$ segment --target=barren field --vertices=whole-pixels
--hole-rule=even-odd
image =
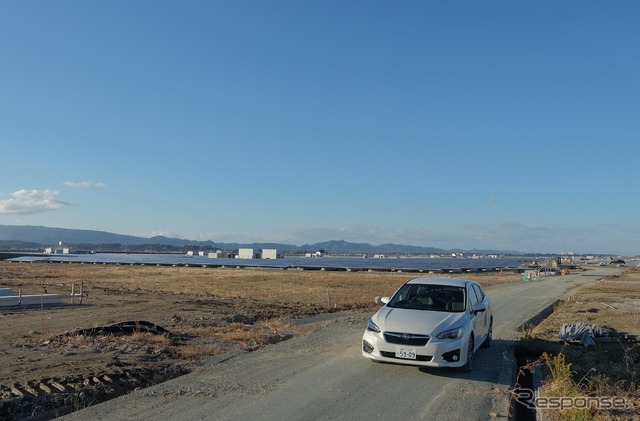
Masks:
[[[241,349],[252,350],[312,331],[314,316],[330,313],[375,308],[374,297],[390,295],[404,282],[418,274],[387,272],[358,272],[251,269],[210,269],[200,268],[36,263],[11,263],[2,261],[0,265],[0,288],[13,288],[15,294],[58,293],[69,297],[73,283],[77,294],[82,283],[83,301],[81,305],[65,297],[59,306],[11,307],[0,308],[0,419],[48,419],[197,369],[207,357]],[[459,274],[454,276],[476,279],[484,285],[521,281],[521,274]]]

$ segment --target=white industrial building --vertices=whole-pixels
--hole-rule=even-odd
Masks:
[[[253,248],[239,248],[238,253],[235,257],[239,259],[253,259],[254,257],[254,252]]]
[[[216,250],[218,251],[208,253],[208,258],[225,258],[229,257],[228,253],[220,250]]]
[[[253,248],[239,248],[238,252],[235,256],[235,258],[242,259],[275,259],[279,258],[277,251],[277,249],[262,249],[257,252],[255,252]]]
[[[261,258],[264,259],[277,259],[278,257],[277,253],[277,249],[262,249],[261,252]]]

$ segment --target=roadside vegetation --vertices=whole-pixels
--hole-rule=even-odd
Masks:
[[[522,375],[528,370],[542,370],[541,386],[538,391],[541,405],[548,405],[551,409],[538,409],[546,420],[640,420],[640,318],[640,268],[628,268],[621,276],[600,279],[594,284],[584,287],[567,301],[559,303],[552,314],[535,327],[523,332],[523,336],[517,347],[517,352],[524,364]],[[595,347],[582,347],[578,341],[564,342],[559,339],[559,332],[563,323],[572,323],[585,322],[605,328],[610,332],[606,337],[595,337]],[[562,401],[548,398],[569,398]],[[620,409],[621,404],[625,404],[628,409]]]

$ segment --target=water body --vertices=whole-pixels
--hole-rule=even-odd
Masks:
[[[496,270],[501,268],[510,269],[519,267],[528,259],[515,257],[474,259],[470,258],[371,258],[341,257],[321,257],[313,258],[287,257],[280,259],[253,259],[209,258],[205,256],[193,256],[170,254],[117,254],[98,253],[94,254],[79,254],[57,255],[27,256],[11,260],[21,262],[43,262],[106,264],[120,264],[174,266],[235,267],[260,267],[289,269],[294,268],[308,269],[349,270],[416,271],[455,271]]]

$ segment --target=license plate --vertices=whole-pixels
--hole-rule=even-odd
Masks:
[[[395,354],[397,358],[410,359],[416,359],[416,349],[414,348],[400,347],[396,347],[396,351]]]

